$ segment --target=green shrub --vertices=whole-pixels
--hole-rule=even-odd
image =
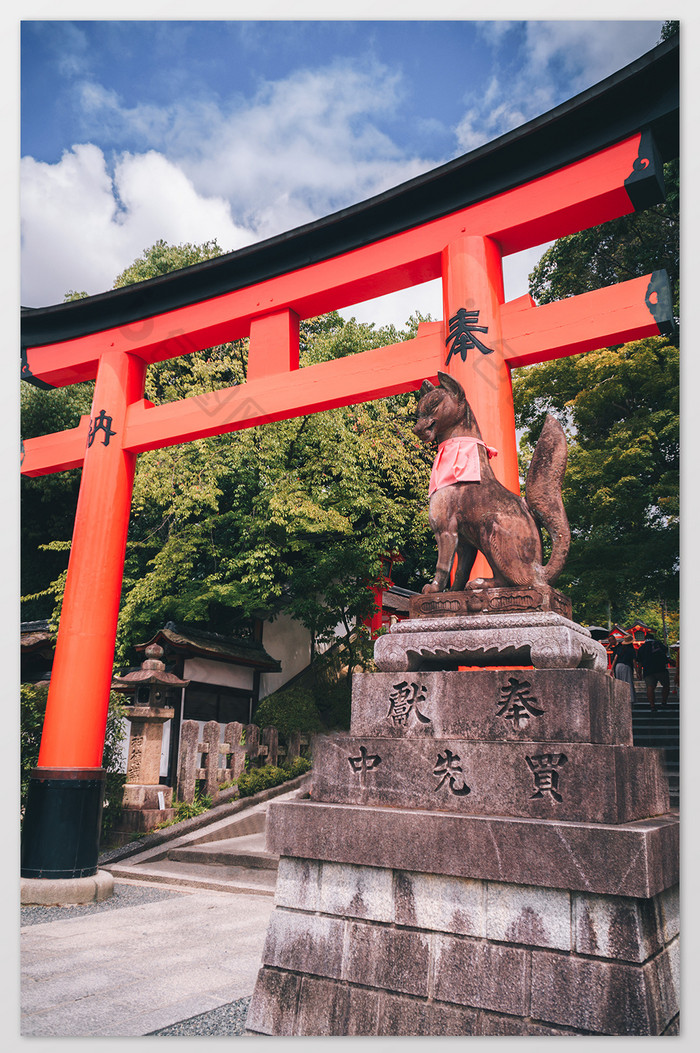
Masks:
[[[237,779],[240,797],[251,796],[268,788],[279,785],[308,771],[311,767],[311,762],[304,758],[299,757],[290,762],[286,762],[282,767],[266,765],[241,774]]]
[[[289,776],[288,772],[278,766],[266,765],[238,776],[238,783],[240,797],[248,797],[268,788],[279,785],[288,780]]]
[[[197,787],[194,798],[192,803],[181,801],[174,802],[175,814],[174,821],[178,822],[195,817],[209,810],[212,806],[212,796],[200,792]]]
[[[302,757],[298,757],[290,761],[285,761],[281,768],[288,773],[286,778],[292,779],[310,770],[312,766],[308,759]]]
[[[159,830],[175,825],[181,822],[195,817],[209,810],[212,806],[212,797],[202,793],[201,794],[198,787],[195,791],[195,796],[192,803],[181,801],[174,801],[173,806],[175,810],[175,816],[169,820],[165,820],[157,825],[154,829]]]
[[[323,730],[324,726],[313,692],[309,688],[299,685],[295,685],[289,688],[282,688],[263,699],[256,708],[253,719],[254,723],[261,728],[269,726],[275,727],[283,738],[287,739],[290,733],[297,731],[307,734]]]

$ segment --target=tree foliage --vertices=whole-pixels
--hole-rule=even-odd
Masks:
[[[25,620],[47,618],[52,615],[63,588],[82,470],[74,469],[35,478],[21,476],[21,577],[22,615]],[[76,427],[81,416],[90,412],[93,384],[81,384],[46,391],[24,382],[21,386],[21,415],[23,439]]]
[[[678,601],[679,509],[679,356],[677,336],[652,338],[514,371],[515,424],[524,430],[520,445],[524,471],[547,411],[556,414],[569,433],[569,458],[564,487],[564,499],[573,533],[569,562],[557,585],[572,596],[576,620],[605,624],[609,613],[619,623],[637,615],[642,606],[675,609]],[[678,311],[678,169],[675,163],[666,166],[667,200],[663,205],[561,239],[548,250],[530,276],[530,292],[542,304],[665,268],[673,288],[676,315]]]
[[[269,618],[282,611],[303,622],[318,643],[333,638],[339,626],[349,642],[354,622],[370,613],[374,599],[368,585],[380,573],[382,555],[397,549],[428,556],[430,536],[425,501],[430,459],[413,434],[411,396],[337,409],[141,454],[137,468],[119,635],[120,656],[154,625],[171,619],[230,633],[251,617]],[[243,382],[247,349],[244,342],[157,366],[149,371],[147,397],[154,401],[168,400]],[[331,315],[302,325],[301,356],[303,365],[352,354],[399,339],[398,334]],[[423,572],[415,556],[407,571]]]

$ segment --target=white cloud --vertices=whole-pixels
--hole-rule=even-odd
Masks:
[[[253,101],[224,116],[196,151],[182,157],[183,168],[202,191],[223,195],[261,238],[328,214],[381,191],[434,166],[434,160],[404,157],[394,142],[377,127],[376,116],[395,106],[397,80],[380,67],[361,69],[348,63],[314,71],[302,71],[282,81],[265,85]]]
[[[41,306],[62,301],[69,288],[94,294],[111,288],[117,275],[160,237],[171,243],[189,241],[198,243],[215,237],[223,248],[235,248],[252,241],[252,235],[232,222],[228,203],[217,197],[199,195],[182,171],[156,152],[135,156],[125,154],[115,168],[114,179],[110,178],[102,150],[88,143],[66,152],[57,164],[40,163],[30,157],[22,159],[22,303],[26,306]]]
[[[376,126],[377,115],[394,108],[399,87],[397,76],[371,64],[340,63],[321,70],[300,72],[278,82],[264,84],[254,99],[225,110],[208,100],[159,108],[152,106],[123,107],[117,94],[90,80],[81,84],[81,106],[87,127],[107,127],[114,137],[126,136],[152,145],[145,153],[123,153],[114,159],[112,180],[102,151],[92,144],[75,145],[57,164],[43,164],[29,157],[22,161],[23,304],[36,306],[59,301],[69,288],[98,292],[111,287],[115,277],[155,240],[200,242],[215,237],[225,252],[288,230],[365,199],[435,166],[435,160],[403,157],[397,145]]]
[[[659,40],[661,23],[654,21],[562,21],[532,21],[527,23],[527,37],[525,48],[529,72],[558,65],[570,80],[572,95],[603,79],[651,49]]]
[[[456,142],[460,152],[472,150],[540,115],[610,75],[655,46],[660,36],[661,22],[655,21],[531,21],[526,23],[492,22],[479,23],[478,32],[485,45],[491,49],[494,73],[486,90],[470,91],[465,97],[465,112],[455,129]]]
[[[26,158],[22,162],[22,302],[32,307],[59,301],[69,288],[98,292],[110,288],[116,276],[156,240],[201,242],[215,237],[225,251],[281,233],[377,194],[439,164],[444,158],[408,157],[380,127],[383,115],[396,113],[402,90],[401,76],[367,58],[294,73],[280,81],[262,83],[253,99],[224,103],[212,98],[182,99],[164,107],[149,105],[125,106],[118,95],[92,79],[80,83],[81,110],[87,130],[108,129],[112,142],[130,143],[131,150],[108,158],[91,142],[75,145],[54,165]],[[654,43],[659,23],[624,24],[611,33],[610,24],[591,22],[482,23],[484,44],[494,49],[490,81],[465,102],[465,113],[456,130],[457,152],[466,152],[519,125],[617,68]],[[415,307],[437,313],[423,304],[424,290],[397,322],[402,323]]]

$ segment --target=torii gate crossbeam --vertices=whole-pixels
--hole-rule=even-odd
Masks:
[[[96,873],[103,746],[135,462],[138,452],[414,389],[442,368],[458,378],[467,392],[486,441],[501,451],[494,468],[503,485],[519,490],[510,371],[514,367],[665,332],[671,323],[670,292],[662,272],[537,308],[528,296],[504,303],[502,256],[654,204],[663,197],[662,161],[676,155],[678,101],[672,71],[678,53],[670,41],[610,80],[496,143],[368,203],[272,241],[134,287],[23,315],[23,378],[53,387],[95,378],[92,412],[74,429],[25,441],[22,472],[31,476],[82,466],[82,480],[38,766],[32,777],[23,834],[22,875],[29,878],[76,878]],[[443,321],[421,325],[414,340],[299,369],[299,320],[439,277],[443,284]],[[156,407],[143,398],[146,367],[153,363],[249,335],[249,369],[243,385]],[[488,573],[483,563],[472,573]]]

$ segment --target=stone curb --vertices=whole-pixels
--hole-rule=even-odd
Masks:
[[[21,878],[21,904],[25,906],[58,906],[84,904],[104,901],[113,895],[114,879],[110,873],[99,869],[95,875],[81,878],[53,879]]]
[[[147,835],[135,841],[106,852],[99,857],[99,864],[104,865],[115,863],[156,847],[217,822],[239,812],[244,811],[282,794],[304,786],[305,782],[310,781],[311,770],[278,786],[268,788],[253,796],[226,801],[216,805],[200,815]],[[231,796],[235,791],[231,789]]]

